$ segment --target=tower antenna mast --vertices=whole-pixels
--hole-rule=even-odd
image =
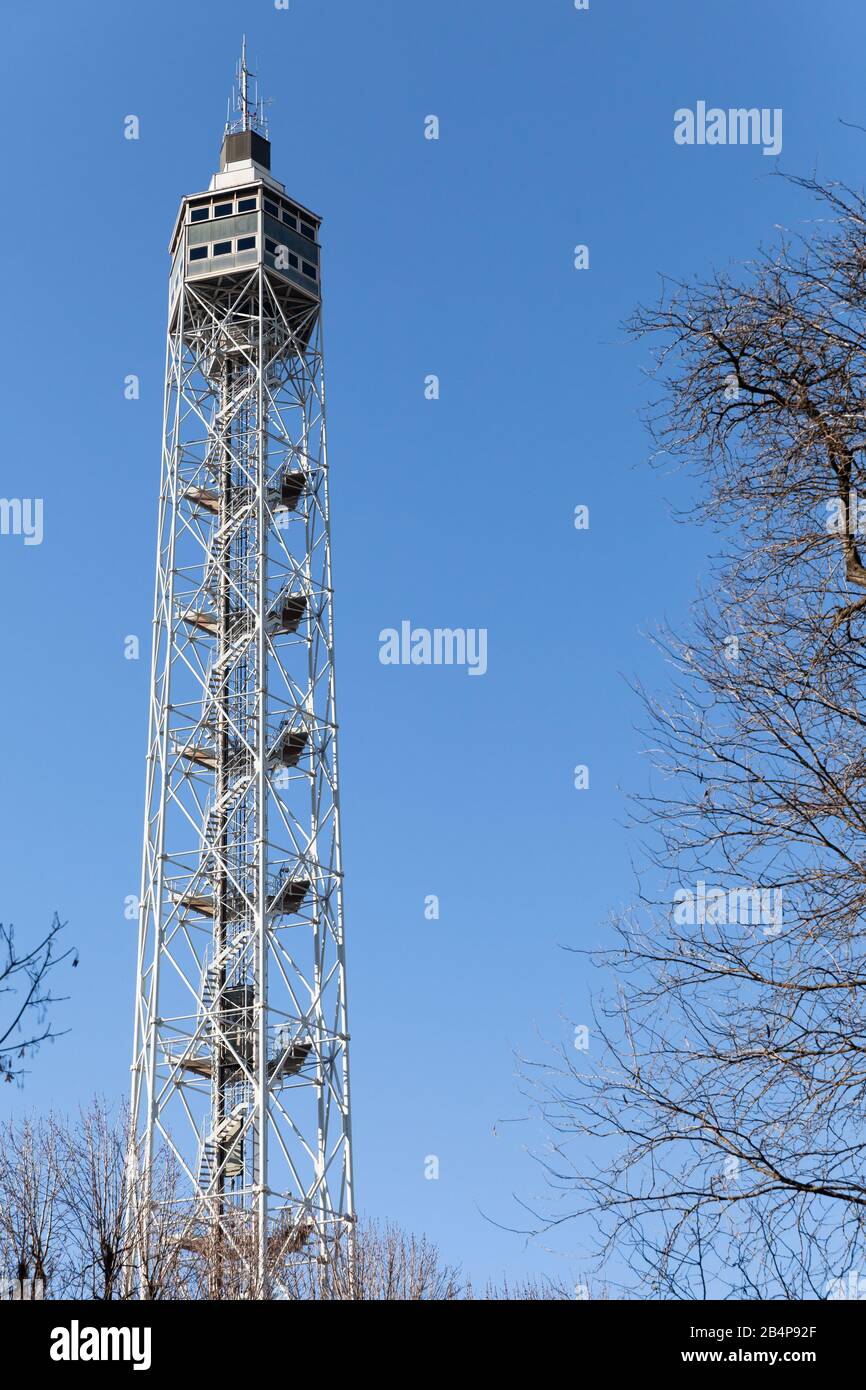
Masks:
[[[243,130],[250,129],[249,118],[248,91],[248,74],[246,56],[246,36],[244,35],[242,41],[241,72],[242,94]]]
[[[334,1281],[352,1266],[354,1216],[328,477],[325,418],[320,219],[288,194],[270,171],[271,152],[256,88],[252,104],[245,36],[219,165],[208,190],[183,198],[171,243],[162,472],[160,492],[132,1080],[132,1136],[128,1163],[127,1212],[140,1292],[149,1297],[161,1241],[173,1240],[209,1298],[296,1297]]]

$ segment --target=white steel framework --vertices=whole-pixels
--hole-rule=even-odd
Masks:
[[[212,1296],[277,1296],[286,1261],[328,1261],[336,1242],[352,1232],[353,1203],[329,515],[318,219],[289,198],[269,173],[269,147],[248,104],[245,58],[240,119],[227,127],[221,167],[207,194],[184,199],[173,239],[154,615],[145,819],[133,1060],[129,1211],[140,1273],[151,1256],[160,1200],[169,1200],[153,1181],[154,1166],[167,1154],[181,1179],[172,1228],[184,1249],[205,1255]],[[248,1278],[227,1274],[246,1261]]]

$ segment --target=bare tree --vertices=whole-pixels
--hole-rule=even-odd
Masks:
[[[21,952],[17,944],[14,926],[0,923],[0,995],[8,996],[0,1021],[0,1076],[9,1083],[23,1075],[22,1060],[35,1054],[42,1042],[57,1036],[49,1018],[49,1007],[58,1001],[51,991],[50,978],[60,963],[75,953],[72,948],[60,951],[59,937],[65,925],[55,915],[47,931],[35,945]]]
[[[599,1259],[631,1287],[658,1297],[822,1297],[866,1259],[866,714],[866,574],[861,553],[866,486],[866,201],[853,190],[798,180],[821,204],[819,220],[798,237],[787,234],[743,270],[699,284],[665,284],[658,306],[637,312],[632,328],[661,342],[656,371],[662,392],[650,420],[660,455],[693,468],[699,501],[688,517],[711,521],[721,538],[712,586],[698,601],[689,633],[657,638],[673,672],[673,690],[663,701],[642,692],[656,773],[636,812],[647,856],[636,909],[616,922],[617,944],[596,958],[612,972],[615,988],[600,998],[588,1054],[568,1049],[532,1070],[551,1133],[551,1149],[543,1160],[560,1203],[542,1212],[542,1225],[580,1217],[597,1223]]]
[[[466,1285],[457,1268],[444,1262],[435,1244],[426,1237],[409,1235],[393,1224],[379,1225],[370,1221],[335,1245],[332,1261],[326,1266],[313,1262],[292,1266],[293,1279],[288,1285],[289,1297],[349,1301],[452,1301],[466,1297]]]
[[[456,1269],[443,1261],[435,1245],[428,1238],[408,1235],[392,1224],[366,1223],[357,1228],[346,1228],[343,1238],[330,1243],[328,1260],[321,1259],[312,1229],[307,1223],[276,1224],[269,1239],[267,1297],[289,1301],[419,1301],[460,1299],[467,1296],[467,1287]],[[246,1300],[261,1297],[255,1224],[248,1212],[237,1211],[224,1216],[210,1231],[184,1235],[181,1242],[190,1255],[185,1297],[213,1298],[213,1270],[218,1258],[221,1299]]]
[[[137,1212],[143,1227],[127,1231],[127,1259],[131,1260],[136,1251],[141,1259],[135,1268],[136,1282],[128,1290],[132,1296],[148,1299],[171,1300],[205,1297],[200,1259],[190,1249],[190,1220],[187,1179],[170,1147],[165,1145],[155,1154],[151,1175],[151,1193],[147,1225],[148,1242],[143,1239],[144,1211]]]
[[[41,1280],[41,1297],[101,1300],[125,1298],[195,1301],[217,1297],[223,1302],[267,1298],[284,1301],[447,1301],[476,1299],[471,1285],[426,1236],[410,1236],[394,1224],[346,1226],[344,1238],[329,1246],[329,1259],[322,1259],[311,1224],[297,1217],[273,1222],[264,1292],[261,1287],[254,1213],[239,1207],[223,1213],[210,1229],[201,1227],[199,1206],[191,1207],[182,1173],[170,1159],[153,1168],[148,1250],[136,1249],[136,1227],[130,1229],[123,1199],[130,1114],[125,1107],[114,1108],[96,1098],[70,1122],[55,1115],[5,1122],[0,1133],[0,1257],[5,1275],[28,1285]],[[580,1296],[562,1282],[523,1280],[513,1286],[488,1284],[482,1297],[491,1300],[556,1300]],[[133,1253],[144,1254],[130,1282]]]
[[[577,1299],[581,1302],[589,1297],[588,1288],[580,1284],[569,1284],[566,1280],[546,1277],[540,1279],[526,1278],[511,1282],[506,1278],[499,1284],[492,1281],[487,1282],[482,1296],[482,1301],[571,1301]],[[467,1291],[466,1297],[475,1301],[476,1297],[470,1286]]]
[[[128,1110],[122,1105],[115,1111],[103,1100],[95,1099],[70,1122],[56,1114],[5,1121],[0,1129],[0,1276],[40,1288],[39,1297],[109,1300],[142,1293],[149,1298],[187,1298],[196,1296],[191,1261],[183,1245],[184,1215],[180,1176],[175,1166],[163,1160],[155,1165],[153,1175],[152,1248],[140,1272],[141,1285],[130,1291],[127,1286],[135,1232],[128,1228],[123,1202]]]
[[[87,1109],[81,1109],[76,1123],[69,1125],[53,1118],[51,1137],[59,1155],[60,1197],[65,1213],[65,1231],[67,1242],[67,1277],[72,1297],[110,1300],[122,1296],[129,1253],[129,1234],[126,1228],[124,1206],[124,1166],[127,1149],[129,1118],[125,1107],[115,1117],[104,1100],[94,1099]]]
[[[63,1243],[63,1213],[60,1202],[61,1170],[52,1121],[26,1117],[18,1122],[7,1120],[0,1129],[0,1244],[7,1276],[25,1284],[38,1283],[42,1297],[52,1291]]]

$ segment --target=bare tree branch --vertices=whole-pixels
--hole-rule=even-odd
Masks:
[[[59,937],[65,926],[56,913],[45,935],[31,948],[19,953],[14,926],[0,924],[0,996],[7,996],[5,1011],[0,1012],[0,1076],[7,1082],[22,1078],[23,1073],[22,1060],[33,1056],[43,1041],[59,1036],[49,1018],[50,1007],[62,998],[51,994],[50,976],[63,961],[72,956],[77,965],[77,956],[73,948],[60,951]]]
[[[617,1271],[621,1285],[658,1297],[827,1297],[835,1282],[866,1259],[866,726],[863,544],[866,478],[866,202],[853,190],[802,179],[793,182],[820,201],[821,217],[801,236],[788,233],[736,275],[715,275],[704,284],[664,284],[658,305],[637,312],[631,330],[659,341],[655,374],[661,394],[649,417],[659,460],[678,462],[696,478],[699,499],[683,519],[713,524],[722,542],[709,591],[698,598],[686,637],[664,631],[655,639],[671,670],[671,692],[662,700],[641,690],[654,774],[648,794],[636,798],[634,822],[645,856],[636,908],[613,923],[617,944],[595,956],[614,982],[598,1001],[589,1054],[566,1051],[526,1068],[549,1126],[551,1145],[542,1162],[559,1202],[536,1212],[536,1230],[579,1217],[595,1224],[599,1265]]]

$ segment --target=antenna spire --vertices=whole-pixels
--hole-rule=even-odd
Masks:
[[[242,40],[241,73],[241,94],[243,117],[243,130],[249,129],[248,77],[248,72],[246,58],[246,37],[244,33]]]
[[[256,74],[251,71],[248,65],[246,35],[242,37],[241,57],[236,70],[225,130],[226,135],[254,131],[268,138],[268,125],[265,110],[265,102],[260,99]]]

